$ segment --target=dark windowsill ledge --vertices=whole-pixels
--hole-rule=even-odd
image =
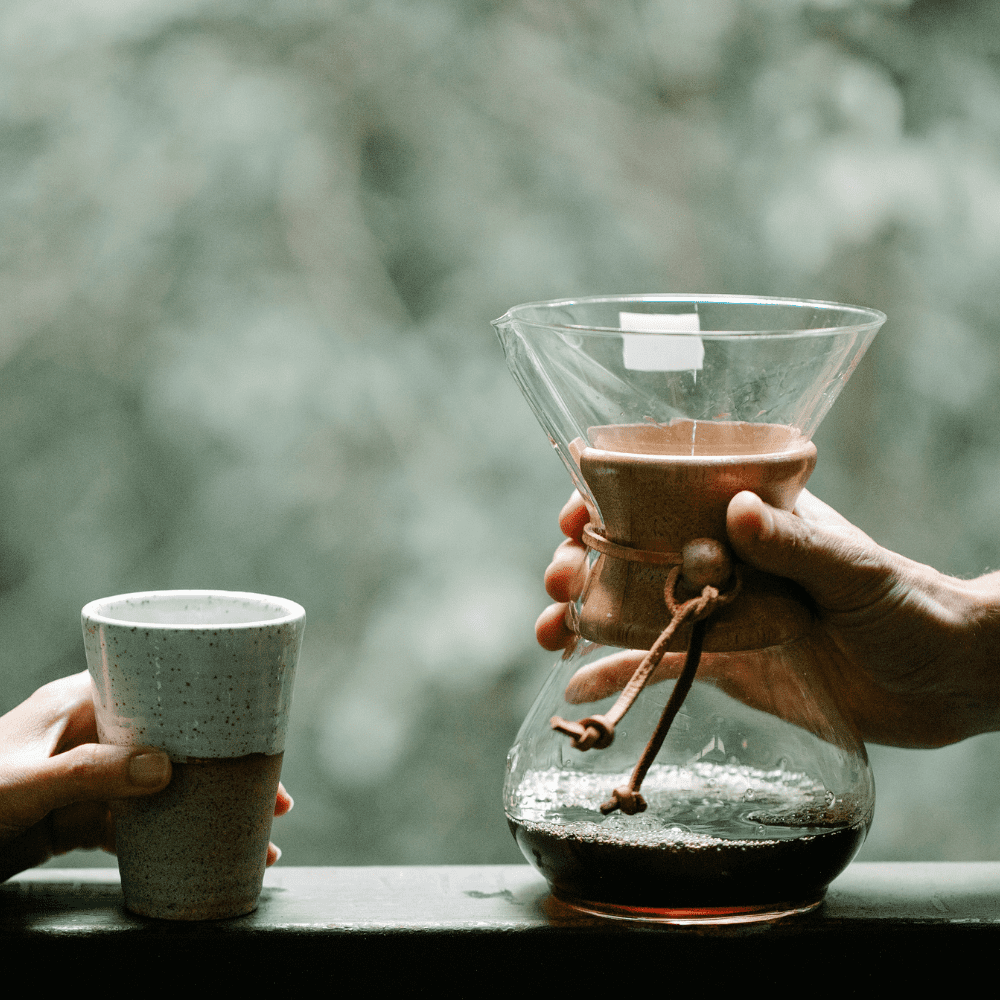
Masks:
[[[313,868],[276,867],[267,873],[260,906],[253,915],[228,921],[191,924],[144,920],[123,910],[117,872],[112,869],[41,869],[22,874],[0,886],[0,953],[56,980],[90,974],[143,975],[151,984],[308,987],[403,987],[416,994],[436,983],[433,992],[473,995],[493,982],[506,992],[534,992],[535,986],[565,982],[560,994],[611,984],[610,975],[652,968],[663,986],[697,966],[713,985],[740,984],[752,992],[766,983],[810,989],[832,976],[831,988],[850,995],[861,982],[919,983],[934,966],[966,974],[977,965],[993,969],[1000,946],[1000,863],[857,863],[833,883],[823,907],[811,914],[774,923],[731,927],[655,927],[582,916],[550,898],[545,882],[528,866]],[[808,982],[790,982],[788,975],[817,976]]]

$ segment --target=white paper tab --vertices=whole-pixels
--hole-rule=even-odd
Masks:
[[[701,338],[689,335],[700,332],[700,321],[698,313],[668,314],[655,314],[619,312],[619,320],[623,342],[623,361],[626,369],[637,371],[679,371],[702,370],[704,362],[704,346]],[[683,336],[648,336],[663,333],[683,333]]]

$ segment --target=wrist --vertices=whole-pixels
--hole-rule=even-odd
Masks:
[[[1000,573],[992,573],[969,581],[956,581],[961,597],[957,610],[962,641],[956,646],[955,658],[961,661],[956,663],[954,671],[958,689],[962,696],[969,735],[1000,731]]]

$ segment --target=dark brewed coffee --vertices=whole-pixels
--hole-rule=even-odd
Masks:
[[[508,810],[508,822],[523,854],[546,878],[557,896],[573,903],[611,909],[756,912],[799,908],[818,902],[831,881],[846,867],[864,841],[869,821],[849,823],[847,805],[803,775],[756,771],[743,766],[699,764],[692,770],[654,766],[644,788],[649,804],[648,812],[632,817],[602,817],[595,804],[608,787],[608,777],[537,771],[525,776],[514,804]]]

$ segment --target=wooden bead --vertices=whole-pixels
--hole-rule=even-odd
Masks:
[[[731,555],[727,547],[714,539],[700,538],[687,543],[682,550],[681,583],[686,590],[695,594],[700,594],[706,585],[722,591],[731,577],[733,568]]]

